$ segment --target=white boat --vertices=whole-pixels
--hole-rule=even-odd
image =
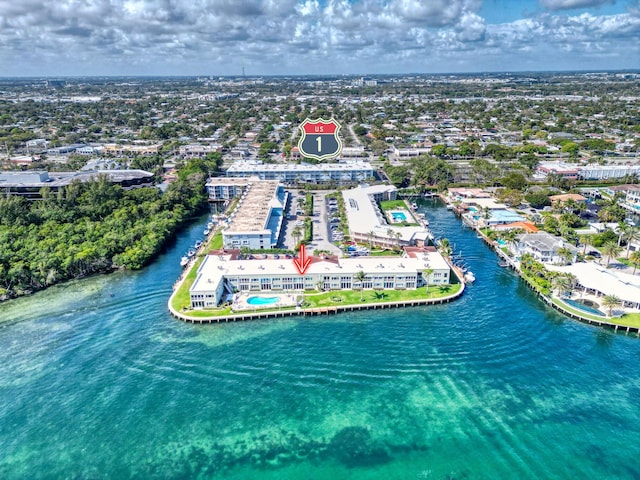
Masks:
[[[418,208],[418,207],[417,203],[413,202],[411,205],[411,207],[413,210],[417,210]]]
[[[185,256],[183,256],[180,261],[180,265],[181,267],[185,267],[189,262],[189,257]]]
[[[207,227],[203,232],[204,235],[209,235],[210,231],[209,227],[208,229]]]
[[[468,271],[468,272],[464,274],[464,279],[466,283],[473,283],[475,280],[475,276],[472,271]]]
[[[454,208],[453,204],[447,204],[446,207],[447,209],[451,210],[455,209]]]
[[[195,256],[196,252],[194,249],[189,249],[188,254],[187,252],[187,257],[191,257]]]

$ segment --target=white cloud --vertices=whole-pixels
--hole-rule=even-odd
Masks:
[[[570,9],[580,8],[595,7],[600,6],[606,4],[614,4],[616,0],[540,0],[541,5],[545,8],[553,11],[557,10]]]
[[[480,0],[245,0],[202,0],[191,2],[168,0],[25,0],[8,2],[0,0],[0,72],[10,75],[54,74],[238,74],[244,64],[250,74],[401,72],[429,71],[579,68],[637,68],[640,55],[640,14],[632,9],[617,15],[597,15],[596,11],[575,16],[543,14],[503,24],[489,24],[480,16]]]

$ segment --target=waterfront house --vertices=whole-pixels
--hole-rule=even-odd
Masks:
[[[598,297],[609,295],[617,296],[621,301],[621,306],[627,308],[636,310],[640,310],[640,276],[634,275],[626,272],[607,268],[594,262],[581,262],[566,266],[549,265],[548,268],[553,271],[564,273],[571,273],[577,278],[578,284],[575,291],[583,289],[583,293],[592,294]]]
[[[515,252],[518,258],[527,253],[532,255],[537,261],[547,264],[563,264],[575,262],[578,253],[578,249],[572,245],[566,243],[562,237],[557,237],[547,232],[542,231],[537,233],[519,235],[515,244]],[[563,251],[570,252],[569,259],[563,255]]]

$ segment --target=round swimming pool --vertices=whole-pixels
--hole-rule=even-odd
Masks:
[[[279,297],[270,297],[256,296],[252,296],[247,298],[247,304],[256,306],[271,305],[276,303],[279,301]]]

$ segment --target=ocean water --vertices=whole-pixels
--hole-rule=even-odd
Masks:
[[[83,279],[0,305],[0,479],[74,478],[389,479],[520,479],[563,478],[639,479],[640,340],[575,322],[542,305],[513,272],[497,266],[497,258],[470,230],[464,229],[451,212],[434,202],[422,207],[435,234],[449,238],[478,278],[459,301],[446,305],[322,317],[204,326],[189,325],[170,318],[166,306],[183,252],[199,236],[205,219],[194,225],[145,270]]]

